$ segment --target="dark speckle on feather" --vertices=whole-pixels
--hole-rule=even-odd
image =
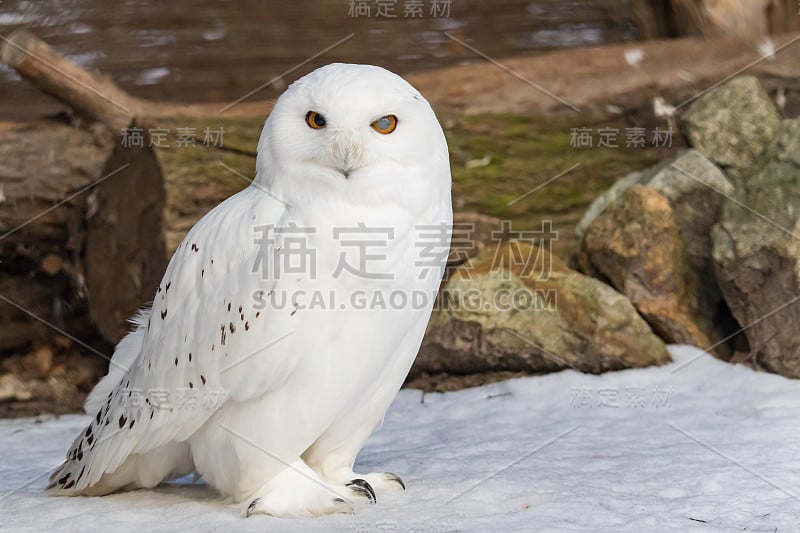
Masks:
[[[168,291],[171,286],[171,282],[166,283],[165,292],[169,292]]]
[[[119,419],[119,427],[122,428],[125,424],[127,422],[127,418],[123,415],[121,415]]]
[[[165,308],[160,314],[162,319],[163,321],[167,315],[168,309]]]
[[[192,354],[191,351],[188,355],[188,359],[190,363],[192,360]]]
[[[233,323],[231,322],[229,325],[230,332],[233,333],[234,333],[236,328],[235,327]]]

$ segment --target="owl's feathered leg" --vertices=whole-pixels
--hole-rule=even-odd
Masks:
[[[301,459],[297,460],[271,479],[245,501],[242,511],[242,516],[248,517],[255,514],[264,514],[280,517],[308,517],[336,513],[354,513],[356,503],[365,501],[374,502],[374,496],[364,485],[354,484],[343,487],[334,487],[325,482],[310,468]]]
[[[341,441],[335,447],[329,446],[330,442],[325,439],[320,439],[304,454],[304,458],[312,469],[325,481],[331,485],[348,487],[354,483],[363,485],[365,483],[373,494],[379,494],[399,490],[405,490],[405,485],[401,478],[395,474],[386,472],[378,472],[366,474],[358,474],[353,471],[353,466],[357,455],[369,434],[365,431],[355,433],[348,439]]]
[[[349,412],[347,418],[334,425],[311,445],[303,455],[303,460],[325,481],[335,486],[347,486],[355,480],[360,479],[365,481],[377,495],[398,490],[405,490],[405,485],[401,478],[395,474],[386,472],[378,472],[366,474],[355,473],[353,469],[356,457],[374,429],[380,422],[400,384],[399,378],[396,383],[376,387],[374,392],[365,396],[359,407]]]

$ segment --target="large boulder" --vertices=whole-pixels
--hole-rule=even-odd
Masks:
[[[627,298],[602,282],[574,271],[543,249],[512,240],[493,249],[485,249],[470,262],[454,272],[441,294],[442,303],[434,312],[419,354],[411,374],[412,378],[422,372],[464,374],[498,371],[544,372],[569,368],[591,373],[666,363],[670,358],[664,344],[651,330]]]
[[[618,290],[626,295],[659,335],[667,342],[689,344],[705,347],[712,345],[713,331],[712,310],[708,308],[697,272],[692,266],[681,236],[675,213],[667,199],[650,187],[636,184],[629,188],[590,224],[582,243],[581,259]]]
[[[734,316],[744,326],[753,362],[766,369],[794,378],[800,378],[800,256],[800,119],[786,121],[781,132],[734,193],[724,201],[720,220],[712,232],[714,261],[718,280],[724,296]]]
[[[636,184],[646,185],[666,198],[674,211],[681,239],[686,247],[690,262],[699,272],[701,277],[706,284],[714,285],[711,258],[710,232],[718,217],[724,195],[733,192],[733,186],[720,169],[696,150],[687,150],[646,170],[633,172],[618,180],[606,191],[596,198],[589,207],[575,230],[579,240],[583,238],[589,226],[610,205],[623,195],[627,189]]]
[[[618,290],[626,294],[659,334],[668,342],[688,343],[704,347],[715,346],[714,352],[724,357],[730,350],[721,340],[729,335],[729,325],[723,318],[727,313],[715,278],[711,256],[710,231],[718,219],[724,195],[732,193],[733,187],[719,168],[695,150],[688,150],[651,168],[631,174],[619,180],[593,203],[581,223],[581,247],[577,262],[580,271],[606,279]]]
[[[681,127],[690,145],[695,148],[724,170],[737,186],[744,175],[748,174],[756,161],[781,128],[781,117],[769,97],[755,77],[743,76],[735,78],[705,94],[692,103],[682,117]]]

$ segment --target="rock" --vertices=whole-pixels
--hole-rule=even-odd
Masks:
[[[511,241],[494,250],[486,249],[469,264],[454,272],[443,291],[443,303],[434,312],[419,354],[411,373],[412,379],[424,372],[462,374],[503,371],[543,372],[571,368],[585,372],[597,373],[610,370],[667,363],[670,359],[663,342],[656,337],[628,300],[604,283],[569,269],[562,261],[543,250],[518,241]]]
[[[757,79],[751,76],[743,76],[735,78],[703,95],[690,105],[681,120],[681,126],[690,144],[720,167],[738,184],[741,180],[742,175],[748,173],[754,163],[781,128],[781,119],[777,110]]]
[[[600,215],[590,225],[582,242],[582,262],[586,262],[618,290],[625,294],[663,340],[670,343],[692,344],[703,347],[711,346],[715,337],[712,321],[713,311],[708,308],[697,273],[692,267],[686,248],[683,243],[675,214],[667,198],[649,187],[637,184],[629,188]],[[673,183],[671,190],[680,190]]]
[[[722,299],[715,277],[711,257],[711,229],[718,219],[724,195],[733,193],[733,186],[719,169],[696,150],[686,150],[672,159],[665,160],[652,168],[630,174],[619,180],[593,202],[579,225],[581,239],[591,223],[634,184],[643,184],[664,196],[669,201],[682,243],[686,250],[689,264],[696,272],[700,282],[698,287],[702,294],[697,296],[698,301],[707,302],[705,314],[714,314]],[[599,275],[585,255],[580,254],[577,261],[580,270],[590,275]],[[710,316],[703,321],[711,320]]]
[[[721,298],[715,280],[711,258],[711,229],[718,220],[724,195],[733,193],[734,187],[719,168],[698,152],[694,150],[688,150],[667,163],[656,168],[649,175],[647,185],[668,200],[675,216],[681,240],[686,249],[690,265],[697,273],[708,297],[716,301]]]
[[[610,188],[599,195],[588,207],[584,215],[575,228],[575,233],[579,240],[582,239],[587,229],[594,219],[602,213],[612,202],[618,198],[631,186],[637,183],[643,183],[646,177],[645,173],[641,171],[635,171],[616,181]]]
[[[800,299],[800,120],[785,121],[783,130],[733,196],[724,201],[720,220],[712,232],[714,262],[720,288],[735,318],[744,326],[753,362],[765,369],[795,378],[800,378],[800,302],[792,299]]]
[[[574,231],[580,240],[592,221],[634,184],[647,185],[667,198],[675,211],[682,238],[689,251],[692,260],[698,267],[707,268],[710,263],[710,230],[717,219],[722,200],[721,192],[729,195],[733,190],[733,186],[720,169],[697,151],[689,149],[648,169],[631,173],[618,180],[592,202]]]

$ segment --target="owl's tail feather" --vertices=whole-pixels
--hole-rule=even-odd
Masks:
[[[104,473],[95,483],[86,484],[86,466],[84,458],[69,459],[52,473],[47,491],[52,495],[63,496],[85,495],[90,496],[101,496],[115,492],[143,488],[151,488],[166,480],[182,477],[194,471],[194,467],[188,443],[171,442],[143,454],[131,454],[115,471]]]
[[[150,309],[142,309],[130,321],[134,326],[133,330],[122,339],[115,348],[109,367],[109,372],[95,387],[88,396],[84,406],[85,410],[88,414],[93,414],[105,404],[107,397],[120,383],[124,376],[139,356],[141,352],[151,311]]]
[[[47,490],[52,495],[101,495],[110,493],[120,489],[120,485],[110,485],[104,482],[101,472],[92,472],[91,458],[97,444],[109,438],[113,438],[113,434],[103,437],[106,429],[102,423],[102,417],[108,418],[109,401],[122,380],[141,352],[150,312],[144,309],[131,319],[134,329],[122,339],[115,349],[109,368],[109,372],[95,387],[89,395],[85,403],[85,412],[96,416],[73,443],[68,452],[66,461],[52,473]]]

